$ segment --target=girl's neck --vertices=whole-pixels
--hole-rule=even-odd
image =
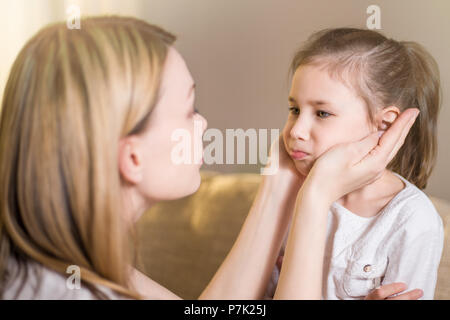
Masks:
[[[392,172],[386,169],[380,178],[370,184],[365,186],[350,193],[335,201],[355,214],[362,217],[372,217],[378,214],[380,210],[388,204],[405,186],[404,182]]]

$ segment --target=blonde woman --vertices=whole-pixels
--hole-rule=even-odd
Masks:
[[[0,292],[3,299],[114,299],[118,298],[175,299],[179,298],[135,269],[133,225],[143,212],[158,201],[174,199],[194,193],[200,185],[200,159],[194,159],[190,165],[176,165],[171,161],[172,133],[181,128],[193,133],[195,121],[200,121],[206,130],[206,120],[194,110],[195,85],[183,59],[172,45],[175,38],[164,30],[133,18],[109,17],[84,18],[81,30],[68,30],[63,22],[44,28],[25,45],[13,65],[4,94],[0,124]],[[284,297],[315,297],[317,285],[321,280],[324,234],[315,231],[333,201],[376,178],[401,146],[416,116],[415,111],[405,110],[379,142],[378,134],[372,134],[363,140],[334,148],[316,161],[315,169],[303,182],[281,144],[280,169],[276,174],[264,178],[253,206],[231,251],[200,297],[204,299],[257,299],[262,297],[290,221],[299,221],[291,230],[297,236],[290,261],[297,261],[295,268],[282,268],[286,275],[280,280],[278,293]],[[66,269],[73,264],[81,269],[81,289],[73,290],[66,286]],[[396,283],[375,291],[371,297],[383,299],[404,289]],[[417,298],[416,291],[399,296],[405,298]],[[287,282],[299,283],[293,294]]]

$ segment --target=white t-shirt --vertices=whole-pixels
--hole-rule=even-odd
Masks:
[[[323,298],[327,300],[342,299],[362,299],[374,289],[380,285],[396,282],[404,282],[409,287],[407,291],[418,288],[423,290],[424,294],[421,299],[433,299],[437,278],[437,273],[443,249],[444,235],[442,220],[430,200],[422,191],[398,174],[394,173],[407,185],[374,217],[367,218],[359,216],[351,212],[337,202],[333,203],[329,211],[324,261]],[[279,271],[276,266],[273,271],[271,282],[266,293],[266,298],[272,297],[278,280]]]
[[[23,300],[97,300],[98,298],[87,288],[81,285],[79,289],[72,285],[67,285],[67,279],[72,275],[67,273],[67,277],[55,271],[34,262],[29,262],[26,267],[28,271],[28,276],[22,288],[18,291],[22,284],[22,280],[20,276],[9,283],[3,295],[3,299],[8,300],[16,299]],[[111,289],[97,284],[96,288],[102,292],[109,299],[127,299],[118,294]],[[17,268],[16,262],[10,258],[8,268]],[[68,281],[73,285],[75,283]]]

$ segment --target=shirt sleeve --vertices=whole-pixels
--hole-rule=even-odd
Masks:
[[[413,220],[398,230],[397,237],[388,256],[389,262],[382,284],[387,284],[395,282],[404,282],[408,287],[407,291],[415,289],[422,289],[424,293],[422,299],[428,300],[433,299],[437,280],[437,274],[443,248],[443,229],[442,222],[439,217],[435,220],[430,216],[430,220],[424,221],[421,219]],[[429,223],[433,219],[436,223]]]

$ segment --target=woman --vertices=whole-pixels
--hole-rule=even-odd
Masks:
[[[73,299],[120,298],[174,299],[179,298],[132,267],[136,256],[130,253],[130,240],[134,241],[133,224],[145,210],[158,201],[180,198],[196,191],[200,183],[200,160],[195,158],[190,164],[175,165],[171,158],[174,145],[171,136],[175,129],[184,129],[193,134],[195,121],[200,121],[205,131],[207,122],[193,107],[195,93],[193,80],[182,58],[172,46],[175,38],[164,30],[133,18],[99,17],[82,20],[82,30],[68,30],[63,23],[44,28],[25,45],[14,64],[4,94],[0,127],[0,176],[3,183],[0,187],[0,292],[3,298]],[[282,148],[280,155],[280,168],[275,175],[265,177],[251,210],[231,251],[200,298],[211,299],[253,299],[262,297],[283,238],[290,220],[296,221],[293,232],[298,237],[291,253],[287,255],[277,294],[279,298],[316,297],[315,289],[320,277],[322,233],[314,233],[314,226],[321,223],[317,214],[342,195],[374,179],[400,147],[412,123],[413,111],[404,112],[377,145],[378,137],[373,135],[359,142],[333,149],[316,162],[316,169],[303,182]],[[73,264],[81,269],[81,290],[72,290],[66,286],[66,269]],[[373,297],[382,299],[401,290],[394,285],[378,291]],[[316,248],[309,249],[306,239],[317,236]],[[356,164],[352,162],[356,154],[364,160]],[[326,198],[317,192],[318,187],[326,191]],[[402,298],[416,298],[410,292]],[[201,145],[201,141],[193,141],[193,147]],[[293,283],[302,283],[301,288],[293,287]],[[335,170],[327,170],[331,163]]]

